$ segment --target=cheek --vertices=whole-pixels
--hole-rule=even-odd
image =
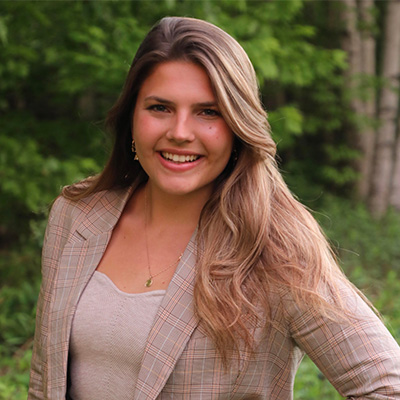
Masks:
[[[230,156],[233,148],[233,144],[234,138],[233,134],[230,130],[230,129],[226,127],[226,128],[219,131],[218,138],[218,142],[220,145],[221,149],[221,153],[227,157],[228,160]]]
[[[145,115],[141,115],[140,113],[134,117],[133,122],[133,135],[135,140],[139,143],[148,143],[152,142],[160,131],[160,125],[158,121]]]
[[[213,125],[208,126],[206,135],[207,135],[210,141],[209,144],[213,146],[216,152],[221,153],[231,153],[233,145],[234,136],[228,126],[224,122],[223,124]]]
[[[135,134],[140,135],[142,131],[146,131],[148,129],[147,127],[149,124],[149,122],[147,118],[139,113],[134,117],[133,122],[133,130]]]

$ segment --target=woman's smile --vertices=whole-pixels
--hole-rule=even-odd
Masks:
[[[161,156],[165,159],[169,161],[180,164],[183,163],[190,163],[195,161],[199,159],[201,157],[198,155],[183,155],[175,154],[168,152],[160,152]]]
[[[203,157],[197,154],[189,153],[178,153],[170,151],[160,151],[158,153],[160,157],[160,164],[165,168],[172,172],[178,173],[182,173],[188,171],[197,167],[199,163],[201,163]]]

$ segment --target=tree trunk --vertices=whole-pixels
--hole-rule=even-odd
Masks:
[[[375,22],[372,11],[374,6],[374,0],[363,0],[358,5],[356,0],[342,0],[345,5],[343,12],[343,18],[345,26],[342,47],[347,52],[349,68],[346,72],[346,78],[351,97],[350,102],[350,107],[355,114],[356,120],[349,129],[348,136],[351,142],[360,152],[360,157],[356,162],[355,167],[360,174],[357,190],[360,198],[366,200],[370,190],[371,173],[374,160],[374,151],[375,133],[373,121],[376,116],[375,91],[368,78],[374,77],[376,73],[375,52],[375,39],[372,33]]]
[[[363,108],[362,103],[359,97],[354,95],[358,87],[358,80],[362,70],[361,43],[361,36],[357,27],[358,23],[357,10],[357,4],[356,0],[343,0],[345,6],[343,12],[343,17],[345,25],[344,36],[343,35],[342,45],[343,49],[348,53],[348,68],[346,72],[346,78],[350,88],[353,92],[350,107],[357,113],[363,113]]]
[[[395,155],[395,163],[394,167],[393,180],[392,191],[390,199],[390,205],[399,211],[400,211],[400,134],[398,131],[396,148]],[[399,132],[400,119],[398,119],[397,129]]]
[[[385,20],[385,34],[382,76],[386,82],[381,92],[379,110],[379,115],[380,125],[377,131],[375,166],[373,173],[372,180],[371,194],[369,203],[370,209],[374,216],[379,217],[385,213],[389,204],[389,197],[391,192],[394,166],[394,149],[396,138],[396,125],[398,102],[398,95],[400,67],[400,0],[397,0],[388,2]]]
[[[361,176],[358,186],[358,192],[361,198],[366,200],[370,192],[372,171],[373,171],[374,159],[375,135],[376,103],[375,88],[367,79],[376,76],[376,41],[373,32],[375,21],[373,12],[374,4],[374,0],[365,0],[360,2],[360,10],[361,20],[364,26],[361,33],[362,70],[364,82],[364,100],[363,104],[364,108],[363,112],[366,117],[364,126],[363,126],[359,135],[359,147],[362,153],[359,163],[359,169]]]

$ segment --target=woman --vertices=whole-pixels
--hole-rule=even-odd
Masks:
[[[245,52],[231,36],[207,22],[186,18],[165,18],[150,31],[137,52],[121,95],[108,117],[108,126],[115,135],[115,145],[110,160],[101,174],[64,189],[51,210],[43,251],[43,282],[39,300],[29,399],[126,399],[292,399],[295,372],[305,351],[344,397],[364,399],[400,399],[400,349],[387,330],[340,271],[319,227],[307,210],[294,199],[281,178],[275,163],[275,145],[270,136],[265,112],[261,106],[254,70]]]

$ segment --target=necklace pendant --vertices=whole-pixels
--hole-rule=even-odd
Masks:
[[[151,286],[153,282],[151,277],[146,281],[145,286],[146,287],[151,287]]]

